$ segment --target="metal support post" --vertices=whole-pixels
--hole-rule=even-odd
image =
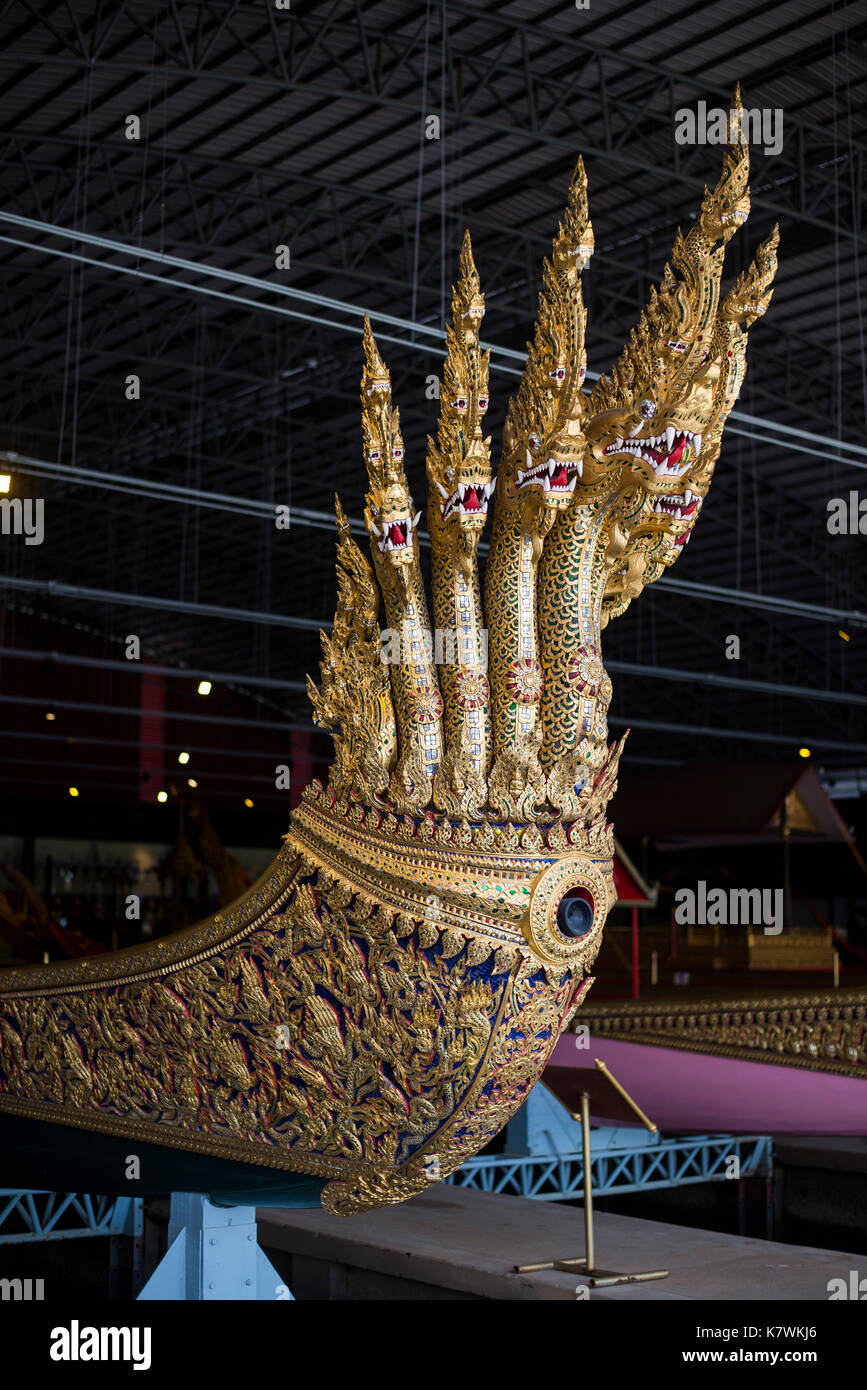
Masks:
[[[200,1301],[228,1300],[257,1301],[290,1300],[294,1297],[257,1244],[255,1206],[217,1207],[201,1194],[175,1193],[172,1197],[167,1252],[138,1296],[139,1300]]]
[[[669,1276],[669,1271],[664,1269],[631,1273],[623,1273],[596,1268],[595,1260],[590,1133],[590,1096],[588,1092],[581,1092],[581,1107],[584,1206],[585,1256],[560,1259],[514,1267],[516,1272],[527,1273],[550,1269],[571,1273],[585,1273],[589,1287],[601,1287],[660,1279]]]

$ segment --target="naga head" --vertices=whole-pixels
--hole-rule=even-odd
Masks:
[[[404,448],[397,409],[392,409],[390,375],[379,353],[366,317],[363,342],[365,358],[361,387],[363,442],[369,484],[364,515],[377,568],[384,576],[390,572],[404,583],[407,569],[417,557],[418,544],[416,530],[420,514],[415,509],[404,470]]]
[[[616,470],[618,491],[638,490],[653,499],[681,489],[698,462],[704,441],[701,426],[712,396],[700,370],[712,335],[699,329],[684,277],[678,278],[668,265],[659,291],[652,289],[650,299],[620,359],[609,376],[599,379],[591,398],[592,417],[585,426],[589,454],[597,463]],[[708,276],[718,282],[722,269],[720,259],[708,258]],[[679,235],[672,261],[686,261],[684,241]]]
[[[738,276],[720,308],[719,315],[721,321],[737,325],[742,323],[748,328],[768,310],[773,294],[773,281],[777,266],[777,250],[779,242],[779,227],[777,223],[758,248],[754,259],[749,268]]]
[[[460,261],[460,278],[453,288],[452,311],[454,331],[469,340],[473,340],[477,345],[485,310],[484,296],[481,292],[479,279],[473,259],[469,231],[464,232]]]
[[[547,405],[550,427],[546,430],[544,416],[540,413],[537,424],[529,429],[522,429],[518,410],[514,401],[510,402],[504,433],[504,456],[508,450],[514,459],[514,465],[510,472],[513,495],[523,498],[529,510],[548,515],[542,534],[549,528],[557,512],[569,507],[584,469],[585,441],[583,431],[583,398],[580,393],[586,370],[586,358],[573,372],[565,354],[560,351],[556,333],[551,331],[552,352],[540,383],[540,395]],[[572,409],[561,410],[562,398],[568,388],[573,395]]]
[[[603,411],[594,416],[587,428],[587,440],[591,456],[600,464],[607,463],[617,469],[619,490],[639,489],[653,497],[660,497],[680,488],[698,463],[704,441],[698,425],[695,395],[688,394],[659,403],[651,395],[639,392],[629,409]]]
[[[749,270],[740,274],[718,307],[712,333],[680,406],[681,418],[692,439],[672,470],[658,464],[658,441],[639,435],[640,462],[629,466],[637,482],[629,524],[622,528],[620,548],[611,556],[612,565],[606,584],[603,611],[604,620],[624,610],[641,589],[674,563],[688,544],[710,486],[721,445],[723,430],[738,397],[746,370],[747,329],[767,310],[773,293],[772,284],[777,265],[778,227],[774,227],[759,247]],[[672,441],[667,431],[661,436],[666,451]],[[668,473],[675,474],[664,488],[659,483]],[[654,469],[654,482],[648,482],[647,471]],[[675,438],[675,454],[682,442]]]
[[[654,508],[657,515],[669,513],[670,521],[664,528],[672,537],[674,553],[665,563],[671,563],[679,547],[686,543],[708,490],[719,453],[723,431],[740,392],[746,371],[747,329],[765,313],[773,294],[772,284],[776,270],[779,229],[775,226],[759,247],[749,268],[739,275],[719,306],[712,335],[690,387],[687,407],[689,422],[702,442],[697,458],[672,493],[655,499]]]
[[[745,145],[742,139],[743,117],[744,113],[739,84],[737,84],[732,98],[730,113],[730,136],[734,150],[726,152],[722,175],[715,189],[711,191],[705,188],[700,218],[703,233],[709,245],[721,241],[726,244],[747,219],[750,211],[749,166]]]
[[[653,511],[658,500],[676,512],[679,504],[666,500],[686,495],[707,446],[707,427],[713,415],[716,384],[706,368],[716,354],[716,324],[725,245],[749,213],[749,160],[747,146],[739,139],[734,149],[725,153],[722,174],[713,192],[706,189],[701,210],[685,238],[679,231],[659,288],[653,287],[647,304],[613,372],[599,380],[591,398],[592,417],[585,426],[589,453],[598,465],[611,464],[619,468],[618,490],[641,489],[646,495],[646,508]]]
[[[461,255],[461,274],[453,294],[453,323],[446,329],[446,355],[440,398],[440,415],[437,442],[428,437],[427,471],[430,487],[429,522],[432,532],[445,528],[457,552],[465,577],[469,575],[487,518],[489,500],[494,490],[490,459],[490,438],[483,435],[483,420],[488,407],[489,352],[481,350],[478,339],[485,305],[472,255],[469,233],[465,233]]]
[[[551,258],[545,260],[535,337],[528,347],[527,363],[517,396],[510,401],[504,432],[502,487],[523,504],[525,518],[534,535],[540,539],[549,531],[558,513],[572,505],[585,471],[586,445],[583,433],[586,409],[583,387],[586,371],[584,340],[586,321],[579,278],[594,249],[594,236],[588,210],[586,174],[580,159],[569,190],[565,214],[554,240]]]

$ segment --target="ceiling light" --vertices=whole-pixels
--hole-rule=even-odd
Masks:
[[[9,493],[11,486],[12,476],[9,474],[0,474],[0,493]]]
[[[245,798],[244,803],[245,807],[249,808],[253,808],[254,804],[253,800],[249,798]]]
[[[198,689],[198,693],[201,695],[206,696],[211,693],[212,686],[211,682],[207,680],[203,680],[199,682]]]
[[[46,711],[44,716],[47,721],[52,722],[56,720],[56,713],[52,710]]]
[[[799,756],[805,759],[811,757],[811,749],[803,747],[798,750],[799,752]]]
[[[196,780],[190,777],[187,781],[187,786],[194,789],[198,787],[198,784]]]
[[[71,786],[68,789],[69,795],[74,798],[79,796],[79,791],[77,787]]]
[[[166,803],[168,794],[165,790],[160,790],[157,795],[157,801],[160,803]]]
[[[183,765],[185,765],[190,761],[190,757],[189,752],[183,751],[178,754],[178,762]]]

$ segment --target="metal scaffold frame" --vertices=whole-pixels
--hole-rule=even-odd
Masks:
[[[737,1158],[740,1178],[768,1174],[772,1159],[772,1140],[766,1136],[705,1135],[660,1139],[657,1144],[593,1152],[592,1160],[592,1185],[595,1196],[633,1193],[727,1179],[727,1160]],[[536,1154],[522,1157],[495,1155],[474,1158],[446,1180],[455,1185],[497,1194],[515,1195],[545,1201],[566,1201],[582,1197],[584,1165],[580,1150],[573,1153]]]
[[[132,1235],[137,1238],[142,1235],[143,1213],[142,1199],[91,1195],[80,1193],[61,1193],[38,1190],[0,1189],[0,1246],[98,1236]]]

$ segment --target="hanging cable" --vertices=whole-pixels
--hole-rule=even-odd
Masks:
[[[446,276],[447,255],[446,250],[446,163],[447,49],[447,19],[446,10],[447,0],[441,0],[441,33],[440,114],[440,322],[445,323],[447,317]]]
[[[431,13],[431,0],[427,1],[423,63],[421,117],[417,176],[413,271],[411,320],[417,320],[420,245],[421,241],[421,219],[427,115],[428,65]],[[415,328],[410,335],[415,342]]]

